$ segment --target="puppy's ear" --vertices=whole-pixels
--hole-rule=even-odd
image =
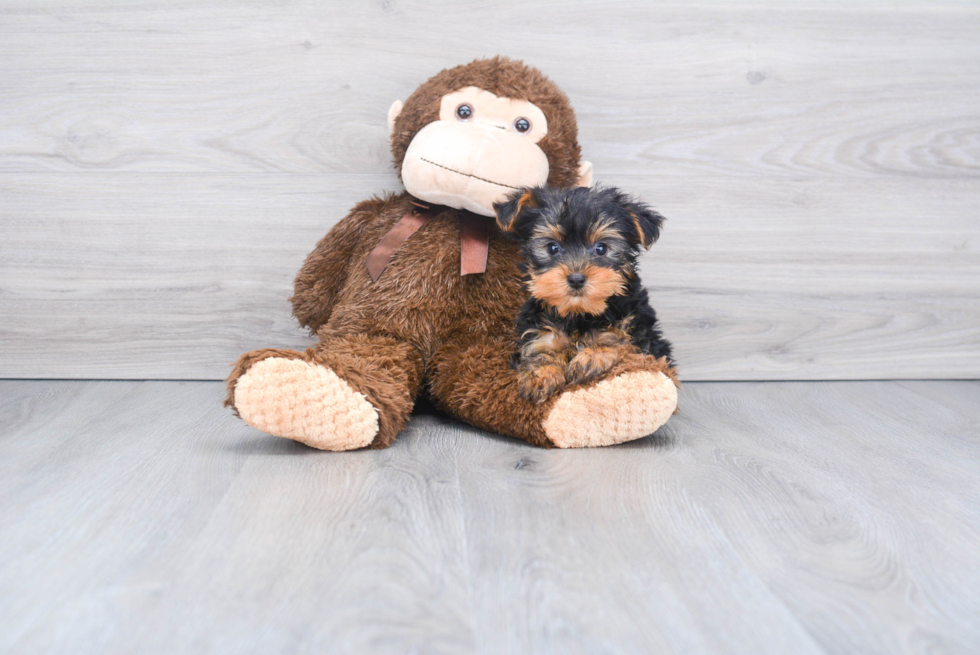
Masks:
[[[656,211],[641,203],[636,203],[631,207],[627,208],[627,213],[630,217],[639,236],[639,241],[647,250],[658,240],[663,221],[666,219]]]
[[[648,250],[658,238],[664,217],[644,203],[636,201],[627,194],[615,187],[597,187],[598,196],[610,212],[614,211],[607,203],[617,207],[626,215],[620,217],[624,219],[631,237],[632,245],[641,245]]]
[[[661,228],[665,218],[660,214],[645,204],[634,200],[621,192],[615,191],[616,201],[625,212],[636,234],[636,243],[641,245],[648,250],[659,237]]]
[[[529,209],[537,209],[540,205],[536,188],[527,188],[519,190],[503,201],[493,205],[496,215],[496,221],[501,230],[508,233],[513,233],[520,223],[520,219]]]

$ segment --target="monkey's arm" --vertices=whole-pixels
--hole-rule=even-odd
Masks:
[[[319,327],[329,320],[336,297],[345,284],[353,255],[361,244],[364,227],[378,218],[384,204],[381,199],[373,199],[359,204],[327,233],[307,257],[294,282],[294,294],[291,299],[294,315],[304,327],[315,333]]]

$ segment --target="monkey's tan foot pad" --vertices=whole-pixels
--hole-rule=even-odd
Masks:
[[[370,445],[379,431],[379,413],[364,394],[358,392],[328,368],[297,359],[271,357],[255,363],[236,383],[234,400],[236,409],[243,420],[249,425],[272,435],[292,439],[317,449],[339,451],[361,448]]]
[[[636,371],[628,372],[590,387],[566,392],[561,395],[542,424],[546,435],[558,448],[569,448],[606,446],[638,439],[653,433],[667,421],[677,406],[677,388],[667,376],[659,372]]]

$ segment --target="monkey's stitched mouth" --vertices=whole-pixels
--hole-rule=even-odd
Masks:
[[[430,164],[457,174],[465,176],[498,186],[514,190],[518,190],[518,187],[511,186],[490,180],[474,175],[462,172],[420,157],[420,160]]]

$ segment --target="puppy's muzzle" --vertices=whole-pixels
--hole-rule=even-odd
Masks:
[[[570,288],[577,291],[582,289],[585,285],[587,281],[587,277],[581,273],[572,273],[567,276],[567,282]]]

